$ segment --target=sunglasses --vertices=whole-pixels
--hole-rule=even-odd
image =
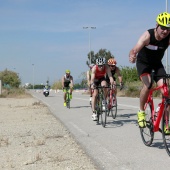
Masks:
[[[102,68],[104,65],[98,65],[98,67]]]
[[[115,67],[115,65],[110,65],[110,67]]]
[[[159,25],[162,31],[163,30],[164,31],[165,30],[170,31],[170,28],[168,27],[163,26]]]

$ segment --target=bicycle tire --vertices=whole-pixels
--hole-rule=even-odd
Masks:
[[[101,109],[100,107],[101,111],[101,123],[103,127],[105,127],[107,122],[107,109],[108,111],[105,98],[104,93],[105,92],[102,92],[101,101],[100,99],[101,105]],[[105,109],[103,111],[103,105],[102,101],[105,101],[104,104]]]
[[[70,102],[69,93],[67,93],[66,96],[66,104],[67,108],[71,109],[70,108]]]
[[[146,117],[145,115],[146,119],[146,127],[144,128],[140,128],[140,132],[143,143],[147,146],[150,146],[152,144],[154,137],[153,126],[152,117],[152,113],[151,104],[149,103],[148,102],[145,110]]]
[[[165,134],[164,129],[164,127],[168,126],[169,127],[170,127],[169,118],[169,111],[167,111],[168,104],[165,104],[164,111],[163,110],[162,125],[162,134],[163,142],[167,153],[170,157],[170,134]]]
[[[112,107],[110,109],[111,114],[113,119],[115,119],[117,115],[117,99],[115,94],[112,94]]]

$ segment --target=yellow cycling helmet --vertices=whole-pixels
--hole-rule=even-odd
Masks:
[[[70,73],[70,70],[66,70],[65,73]]]
[[[170,28],[170,14],[166,12],[162,12],[164,13],[161,13],[157,16],[156,20],[159,25],[162,26],[169,28]]]

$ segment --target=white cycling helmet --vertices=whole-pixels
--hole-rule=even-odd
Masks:
[[[100,57],[96,59],[96,64],[98,65],[102,65],[106,64],[106,59],[102,57]]]

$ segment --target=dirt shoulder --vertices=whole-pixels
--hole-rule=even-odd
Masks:
[[[30,97],[24,98],[0,98],[0,158],[0,169],[7,170],[18,170],[22,169],[27,170],[95,170],[97,169],[89,158],[82,149],[76,142],[65,127],[51,114],[48,108],[38,100],[34,98]]]

